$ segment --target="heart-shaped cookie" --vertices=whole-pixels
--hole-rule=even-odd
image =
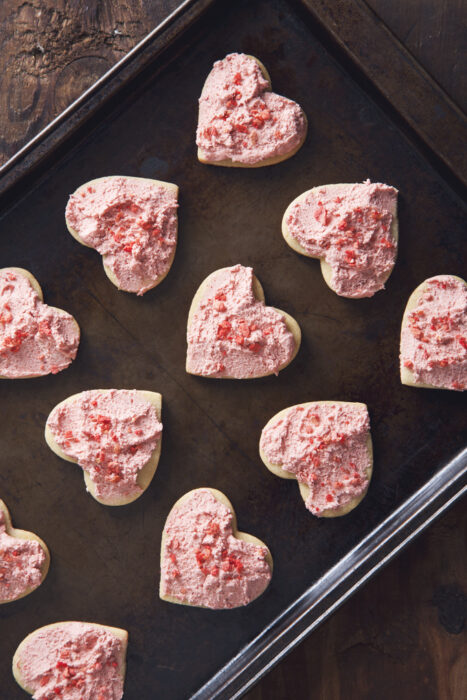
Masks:
[[[17,529],[12,526],[10,515],[5,503],[0,499],[0,604],[14,601],[26,596],[37,588],[44,580],[47,575],[50,563],[50,553],[44,541],[36,535],[28,531]]]
[[[161,451],[162,427],[161,419],[162,397],[159,393],[149,391],[109,389],[85,391],[69,397],[56,406],[48,417],[45,430],[45,439],[50,448],[61,458],[78,464],[83,468],[85,484],[88,491],[96,500],[105,505],[125,505],[137,499],[148,488],[157,468]]]
[[[307,131],[307,119],[301,107],[296,103],[271,91],[271,83],[269,75],[263,64],[253,56],[234,53],[215,63],[204,85],[199,102],[199,114],[197,134],[198,157],[201,162],[214,165],[242,167],[257,167],[275,164],[289,158],[297,152],[305,140]]]
[[[21,268],[12,267],[0,269],[0,378],[10,379],[29,378],[58,373],[69,365],[76,356],[80,337],[79,327],[73,316],[63,310],[44,304],[42,291],[37,281],[32,274]]]
[[[104,270],[111,282],[121,290],[141,295],[159,284],[167,275],[174,259],[177,240],[177,209],[178,187],[173,184],[145,178],[118,176],[110,176],[93,180],[82,185],[71,195],[66,208],[66,224],[71,235],[83,245],[96,249],[103,257]]]
[[[278,477],[298,480],[300,492],[307,508],[317,517],[333,517],[345,515],[358,505],[367,492],[372,473],[373,460],[368,411],[365,404],[335,401],[319,401],[295,405],[279,412],[264,427],[260,441],[260,455],[267,468]]]
[[[381,290],[392,271],[396,260],[398,239],[397,190],[389,186],[368,181],[363,183],[327,185],[313,188],[296,198],[288,207],[283,217],[282,232],[287,243],[297,252],[306,256],[320,259],[322,274],[329,287],[339,295],[351,298],[369,297]]]
[[[467,284],[462,278],[451,275],[440,275],[426,280],[415,289],[409,299],[404,313],[401,332],[400,359],[401,382],[406,385],[425,388],[448,389],[462,391],[467,389]]]
[[[214,609],[229,609],[246,605],[263,593],[271,580],[273,564],[269,550],[263,542],[254,536],[238,531],[233,506],[222,492],[209,488],[200,488],[188,492],[177,501],[170,512],[163,531],[161,549],[161,566],[160,597],[169,602]]]
[[[122,700],[125,679],[128,635],[126,630],[93,623],[71,621],[51,624],[37,629],[26,637],[18,647],[14,655],[12,668],[15,679],[20,686],[36,700],[50,700],[50,698],[61,698],[65,700]]]
[[[264,291],[251,268],[237,265],[218,270],[207,277],[196,292],[189,312],[187,334],[188,346],[186,368],[187,373],[208,377],[244,379],[277,374],[294,359],[300,346],[301,332],[297,322],[285,312],[265,305]]]

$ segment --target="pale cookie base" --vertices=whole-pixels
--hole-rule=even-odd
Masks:
[[[206,158],[201,148],[198,148],[197,153],[198,160],[203,164],[226,167],[247,168],[255,168],[273,165],[281,162],[290,158],[298,152],[306,139],[308,128],[308,123],[306,115],[299,104],[305,123],[305,130],[302,138],[298,145],[288,152],[279,156],[271,157],[264,159],[253,164],[248,164],[228,159],[217,161],[213,161]],[[270,76],[266,68],[262,62],[254,56],[248,55],[248,57],[254,60],[258,64],[263,75],[269,84],[268,91],[272,91],[271,80]]]
[[[12,668],[13,675],[17,683],[29,694],[33,695],[35,690],[28,687],[22,679],[21,668],[21,654],[26,643],[38,633],[44,630],[60,627],[68,622],[59,622],[43,626],[35,630],[26,637],[19,645],[13,657]],[[128,631],[121,629],[103,625],[96,623],[88,623],[99,629],[105,630],[121,640],[122,644],[122,648],[120,658],[116,657],[120,667],[120,675],[124,684],[126,671],[126,654],[128,642]]]
[[[235,538],[252,544],[266,548],[267,552],[265,559],[270,569],[272,576],[273,568],[273,559],[270,551],[266,544],[258,538],[250,534],[242,532],[237,529],[237,525],[236,514],[232,504],[226,496],[220,491],[216,489],[207,487],[202,487],[192,490],[183,495],[173,506],[167,518],[168,519],[173,510],[177,508],[201,488],[202,490],[206,489],[221,503],[228,508],[232,515],[232,533]],[[186,601],[182,601],[169,595],[163,595],[161,591],[162,587],[162,575],[161,577],[159,591],[160,598],[168,602],[191,607],[197,607],[205,609],[213,609],[206,606],[198,605],[194,605]],[[164,526],[161,544],[160,566],[162,571],[165,547],[166,536],[165,525]]]
[[[107,500],[99,497],[96,492],[96,488],[87,471],[83,469],[84,480],[87,490],[95,500],[104,505],[113,506],[117,506],[126,505],[138,499],[149,486],[155,474],[160,459],[162,440],[162,434],[150,458],[138,474],[137,479],[137,484],[142,491],[131,496],[120,497]],[[45,439],[48,445],[53,452],[63,459],[72,463],[79,464],[77,461],[67,456],[56,442],[52,432],[46,421],[45,434]],[[155,407],[158,420],[161,421],[162,405],[162,395],[157,392],[138,390],[138,394],[150,403]],[[71,401],[80,394],[71,395],[71,396],[58,404],[53,410],[58,406],[63,405]],[[111,390],[97,390],[105,393]]]
[[[179,187],[175,184],[148,178],[143,178],[128,176],[108,176],[97,178],[87,182],[78,187],[73,194],[77,195],[81,190],[86,189],[101,180],[107,180],[117,178],[123,178],[127,180],[134,180],[154,183],[165,188],[169,191],[173,191],[178,198]],[[144,287],[147,287],[146,292],[159,285],[167,276],[171,268],[175,255],[177,246],[175,245],[171,256],[169,259],[166,272],[155,280],[149,279],[145,281]],[[124,291],[128,293],[137,294],[135,292],[122,289],[117,278],[111,269],[103,262],[103,266],[105,273],[110,280],[120,291]],[[79,234],[70,224],[66,216],[65,217],[66,226],[69,232],[81,245],[96,250],[94,247],[86,243],[80,238]]]
[[[363,499],[367,492],[372,475],[373,468],[373,452],[371,436],[369,432],[367,440],[367,447],[370,460],[370,466],[366,473],[368,484],[364,492],[347,503],[335,509],[326,509],[321,512],[320,517],[324,517],[328,518],[335,517],[339,517],[345,515],[355,508]],[[280,466],[270,462],[261,447],[259,449],[260,457],[267,468],[275,475],[285,479],[293,479],[297,481],[302,499],[306,502],[310,494],[310,490],[308,486],[298,480],[295,474],[285,470]],[[300,406],[306,409],[310,406],[318,404],[327,405],[346,405],[351,402],[335,401],[319,401],[315,402],[309,402],[288,407],[279,412],[272,417],[265,426],[266,429],[272,422],[285,415],[293,408]],[[356,402],[351,403],[367,407],[366,405]]]
[[[35,292],[37,293],[41,301],[44,302],[43,293],[38,281],[28,270],[16,267],[4,268],[5,269],[12,270],[28,279]],[[44,374],[34,374],[16,378],[14,379],[26,379],[47,376],[48,373]],[[70,314],[62,309],[46,305],[50,308],[59,313],[69,316]],[[78,335],[78,343],[80,338],[80,329],[76,319],[72,318],[75,323]],[[0,375],[0,379],[13,379],[11,378]]]
[[[297,203],[304,200],[308,196],[310,192],[318,191],[325,187],[328,192],[343,187],[349,187],[357,183],[343,183],[339,184],[323,185],[308,190],[297,197],[289,204],[283,216],[282,223],[282,235],[289,246],[296,252],[307,257],[320,260],[321,270],[324,280],[331,290],[338,294],[332,285],[333,268],[323,258],[315,255],[311,255],[291,234],[287,224],[287,220],[293,206]],[[397,210],[397,201],[396,204],[396,212],[393,216],[390,232],[397,245],[399,237],[399,232]],[[393,271],[396,259],[393,266],[382,280],[383,284],[387,281]],[[361,296],[344,297],[354,299],[365,298],[363,295]]]
[[[293,361],[299,350],[301,342],[301,330],[296,320],[286,312],[275,307],[267,307],[275,310],[284,318],[288,330],[292,333],[295,345],[295,348],[291,358],[277,369],[277,373],[281,371]],[[202,283],[196,292],[191,304],[188,317],[187,332],[188,333],[194,316],[203,298],[206,289],[215,276],[230,268],[222,268],[210,274]],[[263,289],[257,277],[253,273],[253,292],[256,299],[265,303],[265,297]],[[195,376],[201,376],[208,379],[238,379],[240,378],[227,376],[219,377],[214,377],[207,375],[198,375],[189,371],[187,364],[186,366],[186,372]],[[254,375],[245,379],[259,378],[276,374],[276,372],[270,372],[266,374]]]
[[[17,529],[12,526],[11,516],[5,503],[0,498],[0,511],[4,512],[6,528],[6,533],[12,537],[22,540],[32,540],[38,542],[45,555],[45,560],[42,565],[41,570],[41,582],[36,586],[31,588],[27,588],[22,594],[11,600],[2,600],[0,597],[0,605],[18,600],[28,595],[38,588],[42,584],[46,577],[50,566],[50,552],[45,542],[38,536],[31,532],[20,529]]]
[[[417,382],[413,373],[409,368],[403,366],[401,361],[400,366],[401,383],[404,385],[420,388],[436,389],[441,390],[448,390],[450,388],[426,384],[422,382]],[[420,298],[426,289],[427,287],[427,281],[425,280],[414,290],[409,298],[405,309],[401,326],[401,333],[402,335],[402,330],[408,322],[408,316],[416,307]],[[453,275],[453,277],[467,286],[466,281],[457,276]]]

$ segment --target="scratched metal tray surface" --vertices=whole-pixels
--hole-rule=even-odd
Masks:
[[[10,658],[21,639],[37,627],[60,620],[87,620],[127,628],[130,634],[125,699],[237,697],[462,493],[466,485],[464,397],[458,392],[419,390],[401,386],[398,371],[398,340],[401,317],[409,294],[426,277],[441,273],[461,274],[464,211],[457,185],[403,123],[306,9],[288,0],[220,2],[185,3],[190,21],[169,24],[158,38],[117,73],[120,83],[107,95],[104,88],[94,91],[90,112],[75,123],[71,114],[7,172],[8,187],[1,200],[0,266],[22,266],[32,271],[42,285],[46,302],[71,311],[81,325],[82,339],[77,360],[58,376],[0,383],[1,419],[0,495],[10,508],[16,526],[37,532],[51,548],[52,566],[45,583],[29,597],[0,608],[0,684],[2,697],[15,700],[25,696],[11,677]],[[214,612],[164,603],[158,597],[160,539],[164,521],[174,501],[191,488],[208,485],[223,490],[235,506],[240,528],[265,540],[273,554],[276,569],[268,592],[244,609]],[[86,494],[80,469],[57,458],[44,443],[43,428],[50,409],[67,396],[88,388],[146,388],[163,393],[164,436],[160,466],[148,491],[132,505],[116,508],[103,507]],[[280,231],[281,216],[289,202],[301,192],[319,184],[360,181],[366,178],[391,184],[400,190],[400,252],[386,290],[362,301],[339,298],[325,285],[317,262],[298,256],[284,244]],[[349,516],[332,520],[316,519],[305,509],[295,483],[276,478],[264,468],[257,451],[261,428],[274,413],[294,403],[326,399],[364,401],[369,407],[375,456],[374,474],[367,498]],[[77,244],[64,228],[64,210],[68,196],[81,182],[109,174],[127,174],[167,180],[180,185],[179,244],[173,267],[165,282],[142,298],[118,292],[104,274],[98,254]],[[184,371],[186,318],[191,300],[200,282],[214,269],[237,263],[252,266],[264,287],[268,302],[291,313],[300,323],[304,339],[297,358],[280,376],[248,381],[209,381],[187,375]],[[294,158],[274,167],[254,170],[213,168],[197,163],[194,140],[199,92],[214,60],[234,50],[256,55],[268,66],[275,91],[301,102],[311,125],[305,145]]]

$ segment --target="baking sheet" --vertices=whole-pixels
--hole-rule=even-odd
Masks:
[[[123,86],[117,102],[32,175],[13,201],[4,202],[1,218],[0,266],[23,266],[37,276],[47,302],[70,311],[81,325],[82,339],[78,357],[69,369],[53,377],[0,383],[3,452],[0,464],[0,495],[11,509],[14,525],[37,532],[50,546],[53,564],[44,585],[31,596],[0,608],[0,680],[5,698],[25,697],[11,677],[10,659],[19,641],[35,628],[59,620],[78,619],[125,627],[130,633],[125,699],[186,698],[355,547],[460,450],[465,440],[464,397],[456,392],[423,391],[400,386],[398,371],[398,334],[406,298],[420,281],[436,273],[462,274],[463,208],[460,200],[382,108],[370,98],[295,4],[282,0],[230,3],[220,0],[172,50],[159,55],[153,72]],[[269,591],[245,609],[215,612],[171,605],[158,600],[159,550],[163,523],[174,501],[191,488],[208,485],[223,490],[234,504],[240,528],[263,539],[272,551],[276,568]],[[51,408],[68,395],[94,387],[140,388],[162,392],[164,433],[161,461],[150,489],[133,505],[112,509],[100,505],[85,493],[81,470],[51,454],[43,438],[44,422]],[[323,282],[318,262],[297,255],[285,245],[280,233],[281,217],[288,203],[303,191],[320,184],[360,181],[368,177],[399,188],[400,242],[398,261],[385,291],[368,300],[339,299]],[[278,479],[266,470],[257,453],[261,428],[274,413],[291,404],[320,399],[363,401],[369,405],[375,454],[374,476],[367,497],[351,515],[331,521],[315,519],[304,507],[295,483]],[[98,253],[78,245],[66,231],[63,214],[68,195],[82,182],[111,173],[160,178],[180,185],[179,246],[172,270],[162,285],[141,298],[118,292],[104,275]],[[200,282],[214,269],[239,262],[253,267],[264,288],[267,302],[294,315],[304,336],[298,357],[280,376],[242,382],[205,380],[184,374],[185,332],[189,304]],[[297,156],[277,166],[256,170],[212,168],[197,163],[194,141],[198,97],[212,62],[233,50],[258,55],[271,73],[273,89],[301,103],[311,123],[307,141]]]

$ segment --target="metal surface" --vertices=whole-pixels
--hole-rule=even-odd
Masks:
[[[160,44],[151,61],[84,125],[41,161],[2,202],[0,264],[29,268],[41,283],[47,302],[72,312],[82,327],[82,344],[73,366],[56,376],[0,384],[2,412],[0,494],[10,508],[15,525],[37,532],[51,548],[52,564],[46,583],[31,596],[0,608],[0,685],[7,700],[25,697],[11,677],[10,659],[19,641],[34,628],[62,619],[90,620],[129,629],[130,639],[125,700],[188,697],[289,607],[302,615],[298,627],[289,613],[267,632],[267,653],[245,671],[249,652],[231,666],[243,690],[272,663],[271,653],[283,654],[462,491],[466,463],[459,460],[439,471],[464,446],[465,426],[462,410],[466,398],[457,392],[419,390],[401,386],[398,373],[398,334],[404,306],[411,291],[426,277],[441,273],[461,274],[464,208],[457,197],[380,104],[376,104],[303,10],[285,0],[231,3],[221,0],[178,40],[162,51]],[[160,537],[165,518],[176,499],[191,488],[205,485],[221,489],[234,503],[240,528],[265,540],[273,554],[276,571],[266,594],[245,609],[214,612],[161,603],[157,595]],[[392,184],[400,190],[400,253],[386,290],[371,299],[349,300],[337,297],[323,282],[318,263],[293,254],[280,235],[281,215],[290,201],[305,189],[330,182],[360,181],[367,177]],[[80,469],[55,457],[43,440],[44,421],[52,407],[69,394],[95,387],[139,388],[162,392],[164,435],[160,465],[150,489],[127,508],[105,508],[85,493]],[[369,405],[375,453],[374,476],[367,497],[351,515],[333,521],[316,519],[305,509],[295,483],[277,479],[264,468],[257,453],[261,428],[273,414],[292,403],[324,399],[363,401]],[[165,282],[142,298],[118,292],[104,275],[98,253],[78,245],[65,230],[64,210],[68,194],[87,179],[118,173],[166,179],[180,185],[180,239],[174,265]],[[185,326],[190,301],[201,280],[216,268],[236,263],[251,264],[263,285],[268,302],[291,313],[301,325],[304,340],[298,357],[280,376],[241,382],[204,380],[184,374]],[[270,71],[274,90],[299,101],[308,115],[311,130],[304,146],[294,158],[275,167],[253,170],[212,168],[197,163],[194,141],[199,93],[213,61],[234,49],[259,56]],[[397,515],[393,512],[420,488],[420,494]],[[351,562],[352,550],[365,559]]]

